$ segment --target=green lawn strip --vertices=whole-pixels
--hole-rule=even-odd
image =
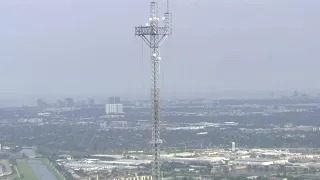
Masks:
[[[36,175],[34,173],[30,166],[28,165],[27,161],[23,159],[19,159],[18,161],[17,159],[17,167],[20,174],[21,179],[26,180],[36,180],[38,179]]]
[[[20,176],[20,173],[17,167],[17,164],[15,159],[10,159],[9,162],[11,165],[13,176],[16,177],[12,179],[14,180],[22,180]]]
[[[12,165],[13,171],[13,176],[14,174],[16,178],[13,180],[22,180],[22,178],[20,176],[21,173],[19,171],[16,165],[14,165],[13,167]]]
[[[60,172],[53,166],[51,162],[48,161],[50,160],[45,159],[41,159],[44,165],[46,165],[46,166],[52,173],[56,178],[58,180],[66,180]]]

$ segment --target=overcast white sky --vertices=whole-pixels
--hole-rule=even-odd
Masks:
[[[307,89],[319,89],[320,65],[319,37],[320,27],[320,0],[172,0],[171,7],[173,14],[173,34],[164,44],[162,51],[163,58],[162,69],[164,79],[163,92],[217,92],[225,90],[244,91]],[[0,5],[0,76],[1,86],[0,91],[1,97],[7,97],[43,94],[51,95],[76,94],[130,93],[149,92],[149,69],[148,49],[144,49],[144,64],[141,57],[142,49],[140,38],[134,38],[134,26],[146,23],[148,18],[149,0],[1,0]],[[165,6],[165,2],[159,4]]]

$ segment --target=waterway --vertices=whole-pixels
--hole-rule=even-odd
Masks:
[[[52,173],[41,160],[33,159],[32,159],[27,160],[27,161],[29,165],[32,169],[36,176],[37,176],[38,180],[57,180],[55,176]]]

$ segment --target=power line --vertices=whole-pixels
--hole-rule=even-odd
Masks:
[[[78,151],[80,146],[81,146],[84,139],[87,135],[90,128],[91,128],[92,124],[91,122],[90,124],[86,130],[86,131],[82,138],[80,142],[79,141],[78,149]],[[95,117],[97,117],[100,110],[101,109],[103,108],[99,108],[96,112],[95,115],[90,119],[92,120],[97,118]],[[95,136],[95,133],[94,134]]]
[[[143,89],[145,85],[144,78],[143,73],[144,75],[144,42],[145,41],[141,40],[141,72],[142,78],[141,76],[142,83],[141,88],[141,92],[143,92]]]

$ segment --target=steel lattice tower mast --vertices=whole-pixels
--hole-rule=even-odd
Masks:
[[[171,21],[171,15],[169,12],[169,2],[167,2],[167,11],[162,19],[159,18],[158,6],[158,2],[156,0],[152,0],[150,4],[150,13],[149,22],[145,26],[141,26],[135,27],[135,35],[140,36],[149,47],[150,47],[152,71],[151,95],[152,113],[151,111],[152,123],[152,142],[151,140],[153,158],[152,169],[152,180],[158,180],[162,179],[160,170],[161,166],[160,157],[160,146],[162,142],[160,138],[160,103],[159,92],[160,88],[159,84],[160,70],[160,63],[161,59],[160,54],[160,47],[167,37],[172,34]],[[159,21],[164,20],[161,22]]]

